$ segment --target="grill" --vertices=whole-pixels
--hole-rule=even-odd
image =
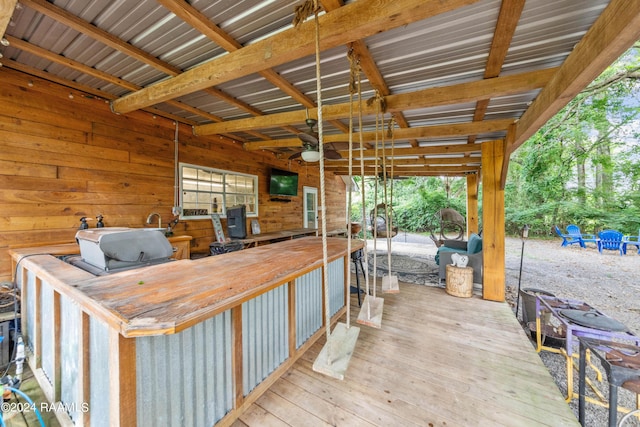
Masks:
[[[137,229],[114,227],[78,230],[75,237],[80,249],[80,256],[69,256],[64,259],[71,264],[97,275],[107,274],[172,261],[173,249],[161,230],[153,229]]]

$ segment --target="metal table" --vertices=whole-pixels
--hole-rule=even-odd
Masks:
[[[573,345],[578,337],[606,340],[613,340],[627,342],[636,345],[640,345],[640,337],[636,336],[624,325],[593,307],[586,302],[543,295],[536,295],[536,329],[537,351],[545,350],[562,354],[566,357],[567,383],[567,392],[566,401],[568,402],[575,397],[573,391]],[[564,347],[559,349],[542,346],[541,318],[545,313],[549,313],[560,323],[565,335],[565,342]]]
[[[610,341],[584,337],[579,337],[580,347],[579,380],[579,421],[584,427],[585,417],[585,399],[586,367],[587,349],[601,361],[606,373],[609,384],[609,427],[617,426],[618,398],[618,387],[627,388],[637,393],[640,388],[640,346]]]

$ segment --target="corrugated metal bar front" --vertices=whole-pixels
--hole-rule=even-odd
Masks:
[[[322,325],[323,312],[322,311],[322,269],[317,269],[295,279],[295,288],[296,302],[295,306],[296,312],[296,348],[300,348]]]
[[[232,336],[230,311],[226,311],[177,334],[136,338],[137,404],[137,427],[173,426],[211,427],[233,408],[234,389],[232,378]]]
[[[60,300],[61,322],[60,335],[61,349],[61,359],[60,363],[61,367],[61,402],[68,408],[70,417],[76,424],[82,416],[83,401],[78,386],[78,380],[82,378],[83,372],[80,372],[79,358],[82,356],[79,349],[81,336],[78,332],[83,330],[82,325],[82,313],[79,306],[63,295],[61,295]]]
[[[328,264],[328,272],[330,303],[330,312],[331,316],[335,315],[344,305],[345,297],[344,299],[345,281],[344,258],[340,258]]]
[[[42,352],[41,353],[42,370],[51,385],[53,384],[55,369],[55,364],[56,359],[55,352],[55,342],[56,336],[55,332],[54,309],[54,293],[53,289],[48,283],[43,281],[42,284],[40,306],[41,334],[40,339]]]
[[[110,353],[109,342],[110,329],[107,324],[91,316],[90,321],[89,341],[90,361],[89,371],[90,373],[90,378],[89,382],[90,386],[90,425],[94,427],[111,426],[110,413],[110,375],[118,375],[117,371],[111,374],[110,370],[109,357]]]
[[[27,270],[26,297],[26,301],[22,300],[22,304],[27,306],[21,310],[24,316],[26,310],[26,330],[22,331],[25,344],[33,351],[34,349],[34,345],[33,341],[35,336],[36,302],[36,288],[35,284],[36,276],[34,272]],[[16,279],[18,282],[21,289],[26,285],[21,283],[22,274],[16,274]]]
[[[285,284],[242,304],[243,382],[243,387],[245,396],[281,364],[288,356],[288,284]]]

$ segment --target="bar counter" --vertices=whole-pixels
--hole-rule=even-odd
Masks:
[[[244,408],[260,396],[324,331],[324,306],[328,303],[333,322],[344,313],[346,301],[346,275],[350,273],[346,238],[327,238],[329,284],[323,283],[322,238],[305,237],[195,260],[182,260],[101,276],[95,276],[61,260],[58,256],[77,253],[77,244],[11,250],[11,255],[18,266],[16,279],[22,291],[22,333],[29,350],[29,362],[49,400],[79,409],[70,411],[66,420],[78,425],[149,425],[230,425]],[[363,242],[352,241],[352,252],[360,249]],[[329,287],[329,300],[325,302],[323,285]],[[78,410],[88,402],[89,411]]]

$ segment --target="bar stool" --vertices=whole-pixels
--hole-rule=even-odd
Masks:
[[[363,249],[358,250],[351,253],[351,259],[354,264],[355,268],[356,282],[357,287],[351,286],[350,293],[358,293],[358,305],[361,306],[361,292],[363,292],[360,287],[360,281],[358,272],[359,270],[358,266],[360,266],[360,270],[364,279],[364,269],[362,260],[363,256]]]

